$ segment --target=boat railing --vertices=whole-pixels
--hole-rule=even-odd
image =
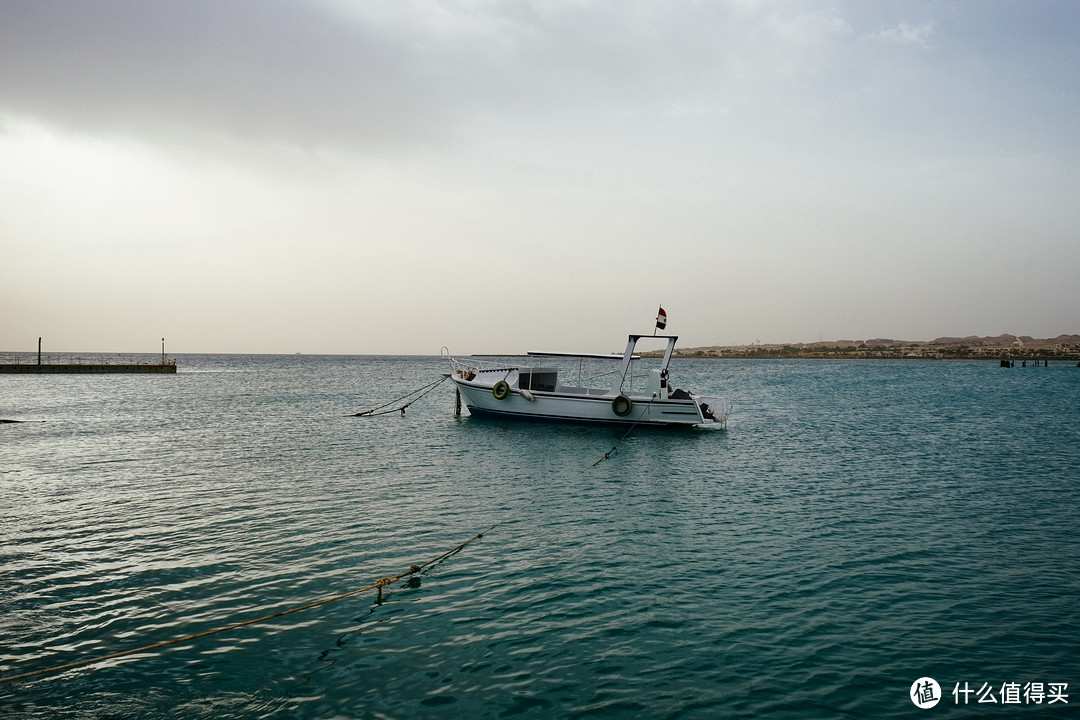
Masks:
[[[468,381],[485,374],[500,374],[502,379],[511,372],[519,370],[521,366],[508,364],[505,359],[486,360],[475,357],[455,357],[450,355],[448,350],[444,347],[441,354],[450,364],[453,374]],[[626,391],[636,391],[648,377],[649,370],[642,372],[635,362],[631,362],[621,387]],[[584,365],[580,361],[577,370],[577,385],[583,387],[596,380],[620,375],[618,369],[587,376],[583,375]],[[597,394],[607,394],[611,388],[599,388]],[[542,358],[537,357],[536,367],[543,367]],[[640,359],[634,355],[634,360]]]
[[[496,361],[481,360],[474,358],[468,358],[452,357],[444,353],[444,357],[448,360],[454,375],[465,380],[471,380],[482,374],[491,374],[495,373],[505,375],[517,370],[518,366],[510,366],[504,361],[500,362]]]

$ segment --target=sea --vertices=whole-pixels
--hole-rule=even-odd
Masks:
[[[394,401],[441,379],[448,368],[440,357],[179,355],[176,375],[0,375],[0,419],[23,421],[0,424],[0,717],[7,719],[506,718],[1071,718],[1080,715],[1080,370],[1064,362],[1036,368],[961,361],[675,359],[672,383],[734,404],[727,427],[672,431],[505,422],[455,415],[452,383],[436,384],[401,413]],[[386,403],[386,414],[355,416]],[[372,585],[405,574],[378,592]]]

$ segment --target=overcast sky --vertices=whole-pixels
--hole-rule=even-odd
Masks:
[[[649,332],[662,302],[682,346],[1009,333],[1046,337],[1080,329],[1080,2],[987,2],[819,2],[736,0],[304,1],[0,0],[0,350],[46,350],[156,351],[163,336],[172,352],[438,354],[549,349],[619,351],[628,332]]]

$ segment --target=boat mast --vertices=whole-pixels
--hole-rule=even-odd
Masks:
[[[629,335],[628,342],[616,376],[616,381],[612,389],[615,394],[621,393],[633,356],[633,352],[637,342],[642,336],[640,335]]]
[[[671,359],[678,336],[657,336],[630,335],[617,375],[615,384],[612,389],[615,394],[621,393],[627,378],[631,362],[634,357],[634,352],[637,342],[643,337],[654,337],[666,339],[667,343],[663,358],[660,367],[662,374],[666,377],[666,372]]]
[[[666,336],[668,341],[663,360],[660,369],[665,375],[674,350],[675,344],[678,338],[677,336]]]

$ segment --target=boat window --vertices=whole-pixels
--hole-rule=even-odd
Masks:
[[[534,368],[519,371],[519,388],[552,392],[556,389],[557,374],[556,370]]]

